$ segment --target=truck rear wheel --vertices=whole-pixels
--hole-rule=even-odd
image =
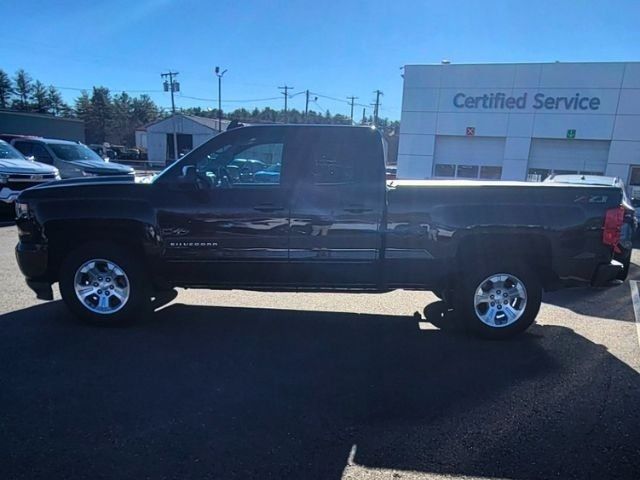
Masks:
[[[129,323],[149,312],[151,303],[148,285],[143,267],[135,257],[125,250],[111,243],[90,243],[81,246],[67,257],[61,267],[59,283],[62,297],[69,309],[77,316],[88,323],[106,326],[114,326]]]
[[[534,321],[539,311],[542,298],[542,288],[539,278],[528,265],[517,262],[498,262],[493,265],[487,265],[464,273],[453,295],[453,307],[459,319],[465,323],[470,330],[490,339],[504,339],[525,331]]]

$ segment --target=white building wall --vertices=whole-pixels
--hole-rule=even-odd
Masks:
[[[434,162],[439,162],[434,148],[440,136],[466,137],[467,127],[475,127],[475,137],[501,137],[505,139],[502,179],[524,180],[527,176],[532,139],[556,139],[569,143],[568,130],[576,130],[576,139],[605,141],[609,147],[606,173],[617,175],[628,181],[631,166],[640,166],[640,63],[621,63],[567,63],[480,65],[410,65],[405,67],[398,165],[398,178],[429,178],[434,170]],[[464,99],[492,93],[502,93],[507,97],[521,98],[526,94],[526,103],[511,108],[480,105],[476,108],[453,103],[455,96],[464,93]],[[567,97],[567,102],[578,93],[580,98],[597,98],[597,108],[583,100],[584,109],[568,108],[562,100],[556,109],[534,108],[538,97],[543,102],[550,97]]]

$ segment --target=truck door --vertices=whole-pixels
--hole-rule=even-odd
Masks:
[[[289,190],[284,153],[284,130],[279,127],[243,127],[220,135],[191,153],[163,175],[153,186],[159,185],[155,197],[164,248],[164,261],[168,276],[184,284],[232,284],[243,286],[277,284],[287,278],[289,215]],[[194,177],[194,183],[185,177]]]
[[[382,245],[381,227],[385,195],[384,160],[381,136],[377,131],[367,128],[335,127],[300,127],[291,133],[290,153],[295,169],[290,208],[290,248],[289,252],[292,276],[300,286],[359,287],[369,288],[377,284],[379,256]]]

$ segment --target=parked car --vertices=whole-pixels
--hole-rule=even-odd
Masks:
[[[624,269],[620,274],[618,278],[623,281],[627,277],[631,262],[631,256],[633,245],[633,240],[638,228],[638,221],[636,208],[628,197],[626,191],[626,187],[624,183],[619,177],[615,177],[596,175],[574,174],[564,174],[560,175],[552,175],[543,181],[547,183],[557,183],[592,186],[596,185],[609,186],[617,188],[622,192],[622,205],[624,212],[623,223],[619,243],[615,253],[614,258],[623,264]]]
[[[115,163],[108,162],[84,144],[69,141],[36,137],[12,139],[12,145],[24,155],[34,157],[35,161],[55,166],[59,171],[62,178],[105,176],[124,176],[134,182],[134,171],[131,167]]]
[[[26,158],[18,151],[6,142],[0,139],[0,203],[4,210],[8,210],[13,211],[14,207],[13,205],[20,192],[27,188],[40,184],[60,179],[58,170],[52,166],[36,162]]]
[[[613,186],[484,181],[385,180],[385,155],[379,131],[361,126],[243,126],[219,134],[164,170],[150,184],[119,182],[106,178],[62,180],[55,188],[44,185],[22,192],[16,205],[19,240],[16,257],[28,284],[41,299],[52,299],[52,283],[59,282],[62,297],[72,312],[95,325],[131,322],[172,296],[174,287],[287,291],[317,291],[382,292],[400,288],[433,291],[442,298],[442,316],[426,317],[436,324],[458,323],[489,338],[505,338],[526,330],[539,311],[543,291],[579,284],[604,285],[620,274],[624,266],[612,258],[619,245],[624,209],[622,190]],[[216,180],[221,165],[232,165],[256,145],[280,154],[271,162],[282,164],[278,183],[265,184]]]
[[[257,183],[276,183],[276,184],[280,182],[280,177],[281,167],[280,162],[276,164],[272,165],[265,169],[259,171],[254,174],[254,181]]]

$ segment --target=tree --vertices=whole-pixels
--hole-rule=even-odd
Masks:
[[[29,105],[28,101],[31,95],[33,87],[32,86],[32,79],[24,69],[21,69],[16,72],[14,79],[14,91],[17,96],[13,103],[13,108],[23,111],[29,110]]]
[[[41,81],[37,80],[33,85],[30,93],[31,109],[36,112],[41,113],[48,113],[50,106],[48,100],[48,89]]]
[[[9,108],[9,102],[13,93],[13,85],[11,80],[8,74],[4,71],[0,69],[0,108]]]
[[[61,95],[59,91],[53,86],[49,86],[47,90],[47,99],[49,110],[52,114],[56,116],[69,114],[69,108],[63,100]]]

